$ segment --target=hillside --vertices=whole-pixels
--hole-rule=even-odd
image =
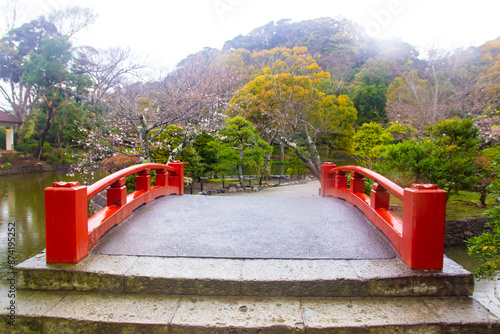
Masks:
[[[298,22],[291,22],[288,18],[277,22],[270,22],[266,25],[255,29],[245,36],[240,35],[224,43],[223,52],[242,48],[253,52],[280,47],[292,48],[298,46],[305,46],[310,54],[315,58],[323,69],[334,74],[340,74],[340,71],[347,71],[351,80],[368,59],[379,56],[385,57],[403,64],[419,55],[410,44],[397,40],[376,40],[367,36],[362,28],[349,20],[325,17],[317,19]]]

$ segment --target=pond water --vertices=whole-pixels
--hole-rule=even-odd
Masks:
[[[64,180],[69,181],[77,180],[83,183],[82,176],[69,177],[64,175],[52,173],[5,176],[0,177],[0,275],[1,279],[0,288],[3,297],[7,285],[6,278],[8,270],[8,227],[15,223],[15,260],[17,264],[41,252],[45,247],[45,237],[44,188],[51,186],[52,182]],[[499,300],[497,291],[500,287],[500,282],[498,278],[493,280],[481,280],[476,282],[475,289],[473,297],[477,299],[498,316],[500,316]],[[468,256],[465,246],[446,248],[446,255],[463,266],[469,271],[473,271],[478,264],[474,259]],[[100,175],[91,178],[86,182],[91,183],[104,175]]]
[[[500,276],[497,276],[490,280],[486,279],[476,280],[474,290],[473,297],[484,305],[494,314],[500,318]],[[455,246],[445,249],[445,254],[450,258],[464,267],[466,270],[473,271],[479,266],[479,262],[467,254],[467,246]]]
[[[14,255],[16,264],[20,263],[28,258],[41,252],[45,247],[45,232],[44,189],[51,186],[53,182],[64,180],[65,181],[73,181],[77,180],[83,183],[82,178],[77,176],[71,177],[55,173],[40,173],[36,174],[15,175],[7,176],[0,176],[0,278],[1,276],[0,290],[5,290],[7,282],[5,278],[8,271],[8,255],[9,247],[8,238],[13,226],[15,226],[15,251]],[[92,177],[88,182],[92,182]]]

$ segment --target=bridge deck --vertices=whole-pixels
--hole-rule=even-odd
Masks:
[[[136,210],[132,216],[106,234],[94,249],[93,253],[112,255],[154,256],[165,257],[187,257],[269,259],[384,259],[395,258],[397,254],[386,237],[366,220],[361,212],[342,201],[331,198],[323,198],[318,195],[319,182],[310,182],[309,184],[270,189],[257,193],[249,193],[227,196],[172,196],[158,199],[152,203]]]

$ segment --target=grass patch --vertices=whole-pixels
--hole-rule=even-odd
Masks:
[[[492,194],[488,195],[486,202],[488,206],[484,207],[480,207],[479,197],[480,197],[478,193],[471,192],[465,191],[459,191],[459,194],[452,194],[449,199],[447,204],[446,217],[447,220],[470,218],[483,217],[486,210],[490,209],[497,204],[496,200],[496,196]]]
[[[492,194],[488,195],[486,203],[487,203],[487,207],[480,207],[479,194],[474,192],[462,191],[457,194],[452,194],[448,200],[446,210],[446,219],[451,220],[471,218],[483,217],[485,212],[497,204],[496,200],[496,196]],[[402,218],[403,214],[403,207],[402,202],[394,196],[391,196],[391,209],[398,217]]]

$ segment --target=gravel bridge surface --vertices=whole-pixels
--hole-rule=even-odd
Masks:
[[[233,258],[262,259],[382,259],[395,258],[397,254],[386,237],[368,222],[360,211],[340,200],[318,196],[319,181],[313,181],[305,184],[277,187],[255,192],[209,196],[189,195],[164,197],[138,209],[120,225],[110,230],[100,241],[93,251],[101,254],[176,257]]]

